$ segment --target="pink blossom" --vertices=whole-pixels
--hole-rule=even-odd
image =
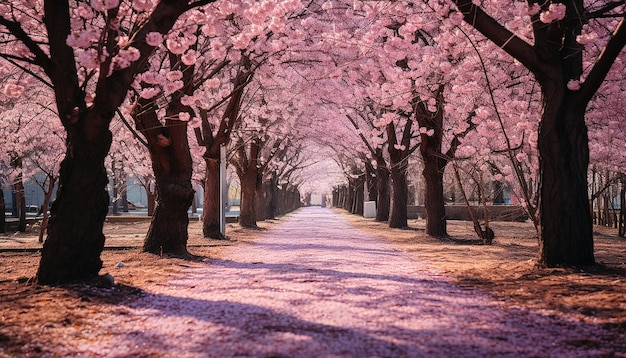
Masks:
[[[140,97],[146,99],[150,99],[157,95],[160,91],[159,89],[152,87],[146,87],[148,88],[143,88],[140,92]]]
[[[588,45],[593,43],[597,40],[598,36],[596,32],[592,31],[590,31],[590,29],[588,25],[584,25],[582,31],[582,33],[576,37],[576,41],[581,44],[584,45]]]
[[[195,103],[195,99],[194,96],[191,96],[185,95],[181,97],[180,101],[182,105],[186,106],[190,106],[194,104]]]
[[[117,7],[118,5],[119,7],[119,0],[91,0],[90,3],[93,8],[97,11],[103,12]]]
[[[528,9],[528,15],[533,16],[537,14],[541,11],[541,8],[539,4],[535,3],[533,3]]]
[[[556,21],[562,20],[565,16],[566,12],[566,5],[559,3],[552,3],[547,11],[542,12],[540,15],[540,20],[544,23],[550,23]]]
[[[118,54],[118,56],[122,57],[126,60],[130,62],[132,62],[137,61],[140,57],[140,53],[138,49],[134,47],[128,47],[128,48],[120,50]]]
[[[151,84],[160,84],[164,82],[165,80],[164,76],[157,72],[151,71],[150,71],[143,73],[141,76],[141,80],[146,83]]]
[[[159,46],[163,41],[163,35],[158,32],[149,32],[146,36],[146,43],[150,46]]]
[[[216,78],[212,78],[205,81],[205,83],[206,87],[210,89],[216,89],[220,87],[220,80]]]
[[[66,40],[66,44],[71,47],[80,48],[86,48],[90,47],[91,43],[98,40],[98,34],[92,29],[86,29],[77,34],[69,34]]]
[[[182,38],[175,36],[171,37],[167,37],[169,38],[166,40],[166,45],[169,51],[174,54],[181,55],[187,50],[189,46],[186,46],[183,42]]]
[[[175,81],[172,81],[165,84],[163,89],[165,94],[169,95],[184,87],[184,85],[183,81],[179,80]]]
[[[178,115],[178,119],[181,121],[187,122],[189,121],[191,117],[189,113],[187,112],[180,112]]]
[[[95,69],[99,67],[100,61],[96,50],[92,48],[84,50],[76,50],[76,59],[78,64],[88,69]]]
[[[190,66],[195,64],[197,60],[198,54],[195,50],[190,49],[185,52],[185,53],[181,58],[182,61],[185,65]]]
[[[4,95],[5,95],[10,98],[16,98],[20,97],[23,92],[24,92],[25,88],[24,86],[13,81],[7,83],[4,88],[3,91]]]
[[[78,8],[77,11],[78,16],[79,16],[84,19],[89,19],[93,18],[93,13],[92,9],[85,4],[81,3]]]
[[[576,80],[569,80],[567,84],[567,88],[572,91],[577,91],[581,89],[580,81]]]
[[[165,76],[168,81],[175,81],[179,80],[183,78],[183,76],[182,72],[178,70],[173,70],[175,71],[169,71]]]
[[[133,9],[139,12],[145,12],[151,9],[154,5],[153,1],[151,0],[132,0],[132,5]]]

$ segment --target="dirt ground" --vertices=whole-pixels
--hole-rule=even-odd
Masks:
[[[385,239],[419,259],[427,262],[462,286],[487,292],[506,305],[544,311],[554,315],[567,315],[576,319],[597,323],[621,333],[626,332],[626,240],[618,238],[613,230],[596,227],[595,243],[598,266],[591,268],[540,268],[536,266],[537,242],[532,226],[527,223],[492,223],[496,238],[492,246],[478,245],[469,222],[449,221],[450,239],[438,240],[425,235],[423,220],[410,221],[411,228],[406,230],[390,229],[384,224],[336,210],[337,215],[343,215],[357,228]],[[105,227],[108,248],[102,253],[104,267],[101,274],[110,273],[115,279],[116,285],[112,288],[100,287],[98,282],[65,285],[61,287],[38,286],[31,283],[39,262],[39,252],[2,252],[7,248],[37,248],[36,227],[31,227],[28,232],[16,234],[0,234],[0,356],[37,356],[44,348],[28,344],[36,336],[38,342],[63,340],[67,337],[47,336],[50,327],[61,326],[80,327],[85,315],[91,312],[105,312],[117,303],[140,296],[144,285],[164,283],[190,263],[181,259],[165,258],[139,252],[139,248],[148,226],[148,221],[106,222]],[[265,229],[280,223],[282,219],[260,223],[261,230],[242,229],[237,224],[229,224],[227,229],[230,240],[224,241],[202,239],[200,222],[190,222],[189,251],[201,257],[219,258],[222,248],[228,245],[237,245],[245,249]]]

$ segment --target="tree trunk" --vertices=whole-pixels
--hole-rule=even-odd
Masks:
[[[367,201],[376,201],[378,196],[377,189],[377,184],[376,171],[371,164],[366,164],[366,181]]]
[[[620,205],[618,225],[618,236],[624,238],[626,231],[626,225],[625,221],[626,217],[626,175],[621,173],[621,188],[619,193],[620,201]]]
[[[439,169],[438,159],[427,156],[424,159],[424,164],[423,175],[426,187],[424,199],[426,214],[426,234],[436,237],[442,238],[448,236],[447,229],[447,223],[444,199],[443,186],[443,171]]]
[[[257,175],[255,170],[249,170],[242,176],[240,176],[241,188],[241,199],[239,223],[242,227],[255,228],[257,227],[256,216],[256,189]]]
[[[15,156],[11,161],[11,166],[17,170],[18,172],[17,176],[12,186],[12,188],[14,195],[14,199],[13,203],[15,215],[18,217],[18,232],[26,232],[26,209],[25,192],[23,180],[22,167],[22,158]]]
[[[277,179],[275,175],[272,175],[269,182],[264,185],[265,195],[265,203],[264,201],[265,209],[265,219],[272,220],[276,218],[277,197],[276,193]]]
[[[407,218],[407,200],[408,188],[406,174],[406,167],[400,165],[401,167],[392,164],[391,175],[392,194],[390,215],[389,220],[389,228],[404,228],[408,227]]]
[[[109,195],[105,189],[108,183],[104,162],[112,140],[111,132],[106,130],[91,141],[87,141],[84,137],[75,133],[68,134],[68,142],[66,155],[60,167],[57,196],[51,208],[51,215],[48,225],[48,236],[44,243],[39,268],[37,274],[38,284],[55,284],[97,276],[102,266],[100,255],[103,249],[105,239],[102,229],[108,211]]]
[[[544,85],[544,111],[538,135],[540,171],[542,175],[542,184],[540,190],[540,255],[541,263],[551,267],[559,265],[577,266],[595,265],[592,230],[592,219],[589,209],[587,174],[589,155],[587,129],[584,119],[584,107],[568,102],[568,91],[552,91]]]
[[[354,187],[355,191],[354,196],[354,202],[353,213],[359,215],[363,216],[364,211],[364,207],[365,181],[361,178],[357,179]]]
[[[154,212],[156,204],[156,190],[151,190],[150,185],[149,183],[146,183],[144,187],[145,191],[146,191],[147,201],[147,216],[151,217],[152,216],[154,215]]]
[[[16,200],[14,204],[17,208],[18,226],[18,232],[26,232],[26,207],[25,194],[22,176],[21,172],[13,186],[14,191]]]
[[[188,226],[189,220],[187,212],[195,193],[189,182],[183,181],[167,180],[167,183],[161,183],[157,203],[151,223],[143,245],[143,251],[158,254],[163,254],[184,255],[188,254],[187,248],[188,234]]]
[[[184,149],[185,144],[173,140],[170,147],[162,148],[153,148],[152,159],[158,193],[156,204],[150,227],[144,241],[143,251],[157,254],[166,254],[183,255],[187,254],[188,228],[189,219],[188,210],[191,205],[195,192],[192,187],[191,182],[192,169],[191,160],[187,146],[187,154]],[[186,125],[180,125],[180,131],[186,130]],[[181,152],[171,147],[177,146],[183,149]],[[185,140],[179,137],[178,141]]]
[[[255,196],[256,198],[256,209],[255,207],[256,217],[257,221],[262,221],[266,219],[266,202],[267,198],[266,197],[265,186],[262,182],[257,182],[256,192]]]
[[[389,180],[390,174],[385,163],[385,165],[378,164],[377,171],[377,195],[376,216],[375,221],[383,222],[389,220],[390,206]]]
[[[191,205],[195,193],[191,182],[193,167],[187,132],[188,125],[186,121],[177,120],[179,113],[189,111],[188,107],[181,104],[179,100],[173,99],[168,103],[165,113],[165,125],[159,119],[158,109],[152,101],[141,98],[137,102],[134,117],[136,125],[144,135],[148,144],[153,171],[155,178],[155,187],[158,194],[156,198],[156,205],[150,227],[144,240],[143,251],[158,254],[187,255],[188,227],[189,221],[188,210]],[[185,75],[184,79],[187,84],[190,80],[189,75],[194,72],[190,69]],[[175,63],[176,57],[170,54],[170,62]]]
[[[49,215],[48,210],[55,184],[56,184],[56,179],[53,175],[49,175],[48,180],[48,187],[44,192],[43,213],[43,217],[40,229],[38,241],[43,244],[45,231],[46,231],[48,226],[50,214]]]
[[[5,233],[6,231],[6,213],[5,215],[6,209],[4,191],[2,185],[0,185],[0,233]]]
[[[220,198],[221,194],[220,181],[220,162],[219,158],[205,158],[206,167],[204,180],[203,213],[203,233],[204,237],[213,239],[222,240],[227,238],[220,232]]]

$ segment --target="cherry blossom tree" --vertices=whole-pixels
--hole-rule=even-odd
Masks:
[[[107,212],[108,196],[105,190],[107,183],[104,161],[112,140],[109,124],[117,108],[121,105],[136,74],[144,71],[148,59],[155,47],[147,37],[151,33],[167,34],[180,15],[193,8],[204,5],[212,1],[161,1],[157,3],[138,1],[127,3],[115,1],[92,1],[91,4],[50,1],[34,4],[20,1],[0,5],[0,26],[7,37],[0,55],[10,66],[16,66],[51,87],[54,92],[58,114],[66,133],[67,152],[61,166],[58,195],[52,207],[47,239],[44,246],[37,278],[40,284],[52,284],[96,276],[102,266],[100,255],[104,245],[102,226]]]
[[[461,19],[492,41],[533,73],[542,91],[542,115],[538,138],[541,180],[540,261],[548,266],[563,265],[590,265],[595,263],[593,252],[592,221],[588,206],[587,175],[589,160],[588,136],[584,118],[586,108],[612,67],[626,43],[626,28],[622,14],[624,3],[614,2],[586,4],[581,0],[567,1],[559,3],[530,1],[528,14],[517,19],[510,30],[500,22],[507,10],[520,11],[517,6],[500,7],[499,3],[483,2],[481,7],[469,0],[453,0],[459,11],[452,11],[444,15]],[[531,33],[524,25],[530,22]],[[442,7],[442,12],[448,11]]]

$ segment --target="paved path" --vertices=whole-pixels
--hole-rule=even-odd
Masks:
[[[306,208],[291,215],[290,219],[262,234],[254,246],[249,248],[238,246],[225,248],[224,259],[190,267],[184,275],[166,285],[156,285],[149,289],[151,294],[119,310],[116,316],[95,316],[93,330],[98,340],[76,337],[68,348],[75,353],[114,356],[231,357],[482,357],[490,356],[566,357],[603,355],[602,347],[592,350],[576,347],[589,338],[600,339],[592,326],[574,322],[568,322],[524,310],[505,310],[488,296],[459,288],[405,253],[378,239],[352,228],[345,220],[328,209]]]

